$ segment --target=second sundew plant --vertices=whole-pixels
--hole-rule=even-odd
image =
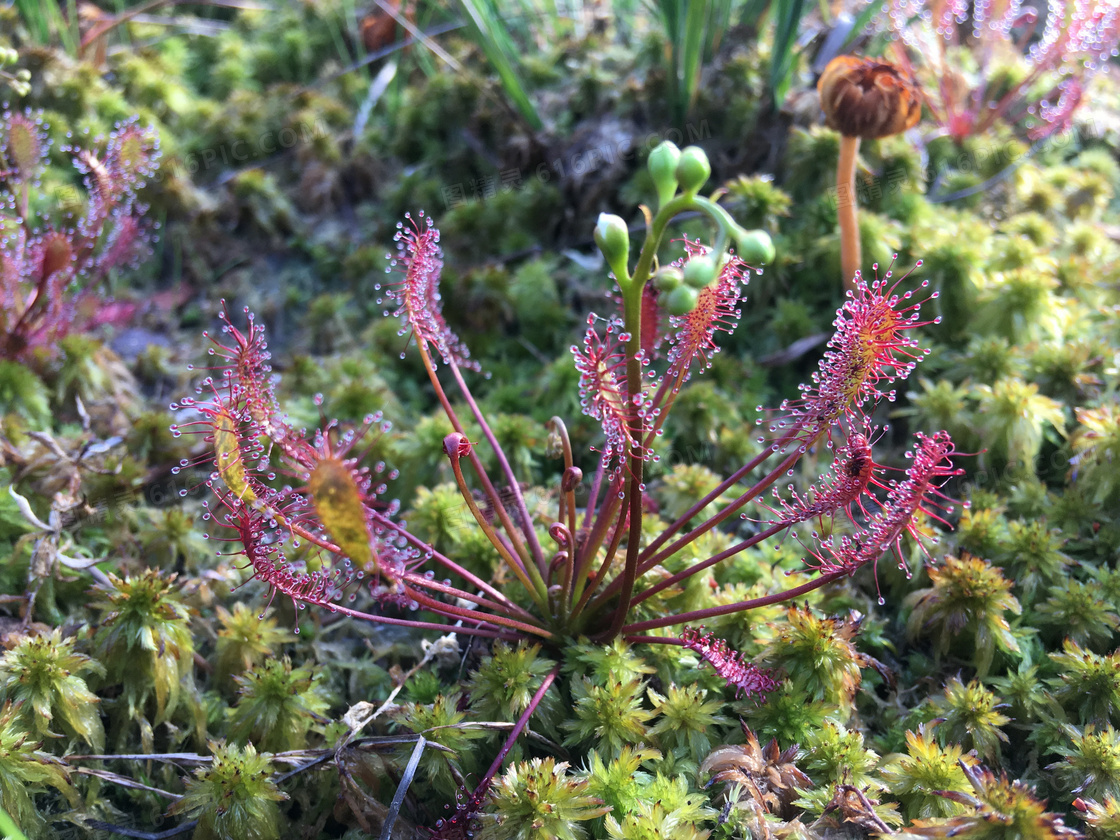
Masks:
[[[195,410],[200,419],[173,432],[196,431],[212,442],[215,466],[210,482],[220,502],[207,516],[226,529],[256,578],[298,603],[381,623],[474,635],[493,640],[537,642],[557,655],[575,639],[671,644],[691,649],[741,694],[764,693],[777,681],[701,625],[707,620],[795,599],[877,561],[893,549],[902,567],[902,539],[923,533],[925,517],[940,520],[951,507],[939,488],[956,471],[949,434],[916,435],[905,474],[888,480],[872,454],[869,412],[922,358],[912,331],[924,325],[918,300],[890,276],[858,281],[837,313],[834,335],[811,383],[766,416],[757,454],[668,524],[647,516],[646,470],[680,389],[693,372],[710,367],[718,333],[735,330],[752,264],[773,258],[766,234],[745,231],[713,198],[698,195],[711,170],[702,150],[663,144],[651,153],[649,165],[659,196],[657,213],[645,207],[646,237],[633,261],[627,227],[618,216],[601,215],[594,234],[617,283],[619,313],[590,316],[582,343],[572,347],[584,413],[602,423],[595,474],[584,478],[561,417],[551,419],[550,432],[563,461],[551,516],[532,505],[467,381],[481,368],[444,320],[439,285],[442,262],[438,231],[424,214],[400,224],[384,294],[388,316],[401,319],[401,335],[410,335],[453,430],[442,445],[465,506],[506,569],[489,580],[455,562],[412,534],[385,496],[394,472],[383,463],[362,467],[362,437],[388,429],[378,416],[369,416],[359,430],[343,431],[332,421],[309,434],[293,428],[278,406],[263,330],[253,318],[240,330],[223,314],[225,336],[209,351],[218,363],[193,397],[174,407]],[[648,600],[803,522],[821,524],[806,549],[807,581],[767,596],[672,614],[652,613]],[[754,502],[773,513],[752,535],[670,572],[666,561],[710,541],[700,539]],[[715,225],[713,246],[685,240],[682,258],[662,267],[656,257],[670,223],[679,214],[699,211]],[[783,497],[772,488],[810,450],[834,452],[830,471],[816,488]],[[462,810],[477,809],[505,755],[558,674],[558,665],[541,680],[494,764]],[[577,488],[587,481],[586,503],[577,504]],[[657,631],[683,625],[679,635],[657,636]]]

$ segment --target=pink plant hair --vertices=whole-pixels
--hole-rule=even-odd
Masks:
[[[783,402],[779,408],[780,416],[768,422],[769,432],[776,436],[775,446],[784,447],[797,440],[804,448],[823,434],[830,435],[834,425],[860,419],[864,404],[882,399],[894,401],[896,392],[882,389],[908,376],[925,353],[910,332],[921,327],[940,323],[940,316],[924,321],[919,318],[922,304],[939,296],[935,291],[923,300],[913,301],[914,291],[898,292],[899,286],[922,264],[919,260],[913,269],[891,283],[894,271],[889,267],[882,278],[876,277],[869,283],[857,272],[855,290],[848,292],[833,324],[835,330],[811,384],[800,386],[801,398]],[[921,281],[920,289],[928,288],[928,281]]]
[[[584,413],[600,422],[606,439],[601,451],[604,463],[608,464],[607,478],[614,481],[632,453],[645,460],[653,458],[654,452],[631,439],[631,430],[638,423],[646,434],[652,429],[652,419],[643,395],[633,398],[629,395],[626,379],[626,359],[625,344],[629,338],[620,318],[612,318],[599,327],[600,318],[594,314],[589,317],[582,348],[576,344],[570,347],[576,369],[580,375],[579,385],[580,401]]]
[[[681,633],[681,640],[684,647],[700,655],[729,686],[735,688],[735,697],[758,695],[763,695],[775,690],[779,684],[768,672],[745,660],[741,653],[730,648],[727,642],[717,637],[712,633],[702,634],[703,628],[685,627]]]
[[[715,283],[701,290],[696,308],[686,315],[670,317],[670,349],[668,353],[669,371],[667,376],[675,393],[683,382],[694,362],[698,362],[701,371],[711,368],[712,358],[720,350],[714,339],[717,332],[733,333],[742,314],[738,306],[747,283],[747,264],[730,254]],[[708,252],[700,243],[684,240],[687,255],[678,262],[682,265],[692,258]]]
[[[776,489],[772,491],[779,507],[771,509],[779,522],[787,526],[816,519],[822,521],[840,511],[844,511],[851,522],[855,522],[851,506],[857,506],[865,518],[869,517],[863,499],[871,486],[884,486],[874,478],[876,470],[880,468],[875,462],[870,441],[864,433],[851,432],[843,449],[832,462],[829,472],[818,484],[803,495],[791,487],[789,500],[781,497]]]
[[[400,280],[388,285],[386,297],[399,305],[396,310],[385,314],[404,319],[418,344],[433,345],[445,363],[455,362],[458,366],[476,371],[481,369],[476,361],[471,360],[468,348],[449,328],[442,313],[443,305],[439,287],[440,276],[443,265],[439,242],[439,232],[421,210],[418,221],[406,214],[404,223],[397,223],[398,233],[393,237],[397,243],[397,256],[388,255],[389,265],[386,272],[392,272],[400,263],[405,266],[404,275]]]
[[[903,571],[910,573],[901,551],[901,541],[904,534],[910,534],[928,557],[929,555],[915,517],[920,514],[947,525],[942,515],[951,513],[953,501],[940,490],[945,480],[963,473],[962,469],[953,467],[951,459],[956,451],[948,432],[940,431],[930,437],[920,432],[915,433],[917,444],[906,456],[912,462],[903,481],[892,481],[882,507],[861,532],[851,537],[845,536],[837,543],[831,538],[819,541],[819,551],[813,552],[819,563],[815,568],[825,574],[840,572],[848,574],[869,563],[874,564],[885,552],[893,550]]]

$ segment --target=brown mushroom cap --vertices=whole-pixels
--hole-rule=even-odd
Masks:
[[[869,140],[897,134],[916,125],[921,115],[921,95],[917,84],[897,67],[888,63],[851,56],[838,56],[828,64],[817,85],[827,125],[843,134]]]

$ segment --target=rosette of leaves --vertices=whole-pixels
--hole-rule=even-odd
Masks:
[[[276,803],[288,798],[272,780],[270,756],[258,753],[252,743],[243,747],[210,741],[210,749],[213,757],[211,764],[195,771],[194,777],[187,780],[185,794],[168,809],[168,814],[198,819],[194,837],[200,840],[218,840],[237,837],[246,840],[278,840],[281,836],[281,813]]]
[[[648,739],[648,723],[656,714],[645,708],[643,702],[646,684],[636,679],[608,681],[605,685],[598,685],[585,676],[572,681],[573,710],[574,718],[562,724],[562,728],[570,732],[563,743],[570,746],[586,742],[598,743],[606,755],[617,757],[626,744],[645,744]]]
[[[870,788],[881,789],[884,785],[873,775],[880,762],[880,756],[872,750],[865,748],[863,734],[856,730],[849,730],[835,721],[827,720],[821,729],[813,733],[807,740],[798,759],[799,766],[818,784],[844,782],[865,791]]]
[[[967,378],[984,383],[993,383],[1008,377],[1022,374],[1022,365],[1015,346],[1006,338],[996,335],[981,334],[972,338],[962,353],[953,355],[956,363],[948,372],[955,378]]]
[[[72,806],[77,807],[78,795],[69,782],[64,765],[57,759],[39,750],[39,744],[31,740],[30,733],[23,728],[18,711],[11,703],[6,703],[0,710],[0,805],[28,835],[34,838],[44,835],[44,820],[34,805],[33,796],[47,787],[53,788],[66,796]]]
[[[1068,639],[1063,642],[1062,653],[1050,653],[1049,657],[1057,668],[1058,676],[1048,680],[1056,700],[1082,723],[1102,725],[1111,722],[1120,722],[1120,650],[1106,656],[1082,649],[1076,642]]]
[[[1061,760],[1048,765],[1046,769],[1052,772],[1055,790],[1098,800],[1108,796],[1115,797],[1120,796],[1120,734],[1110,725],[1099,729],[1090,724],[1082,729],[1068,725],[1062,727],[1068,741],[1057,745],[1051,749],[1061,756]]]
[[[25,636],[0,657],[0,694],[5,700],[15,702],[24,719],[29,719],[39,737],[59,736],[49,728],[58,724],[68,735],[81,739],[96,752],[102,752],[105,736],[99,713],[99,699],[90,691],[81,674],[86,673],[104,673],[102,665],[75,651],[76,639],[62,637],[60,630],[55,629],[47,634]]]
[[[306,746],[308,731],[329,707],[323,688],[319,684],[319,675],[311,668],[293,668],[290,659],[286,655],[283,659],[267,658],[258,666],[233,679],[239,685],[237,706],[229,711],[229,738],[236,743],[252,742],[263,749],[273,751],[299,749]]]
[[[466,725],[467,713],[459,710],[461,693],[440,694],[431,704],[406,703],[401,706],[395,718],[398,728],[423,735],[429,740],[446,747],[447,751],[424,749],[416,776],[417,780],[422,779],[442,796],[454,796],[463,779],[477,770],[477,750],[471,743],[486,737],[486,731],[476,726]],[[412,749],[411,743],[400,754],[403,763]]]
[[[514,646],[498,641],[490,656],[486,657],[468,680],[467,687],[471,709],[482,720],[516,720],[528,707],[530,701],[556,663],[540,655],[541,646],[522,642]],[[554,732],[561,717],[561,705],[557,692],[547,692],[533,712],[533,727],[547,732]]]
[[[1105,797],[1103,801],[1099,802],[1077,798],[1072,805],[1081,812],[1086,823],[1087,835],[1091,840],[1110,840],[1120,835],[1120,800],[1114,797]]]
[[[936,724],[929,723],[919,726],[918,731],[906,731],[907,755],[899,757],[881,776],[892,794],[900,802],[907,817],[925,819],[957,815],[965,811],[963,806],[941,794],[946,791],[965,793],[970,785],[963,769],[976,763],[974,758],[965,754],[960,745],[952,744],[943,747],[938,744],[935,735]]]
[[[774,637],[763,653],[762,660],[787,674],[791,682],[810,699],[836,704],[843,708],[849,708],[861,683],[863,667],[879,665],[873,658],[857,650],[855,643],[863,618],[854,612],[843,618],[827,618],[816,616],[809,607],[790,606],[786,612],[785,621],[774,624]]]
[[[1120,463],[1120,411],[1113,400],[1103,400],[1096,408],[1079,408],[1075,410],[1078,426],[1072,437],[1072,443],[1075,454],[1073,479],[1085,488],[1095,502],[1100,503],[1115,499],[1120,493],[1120,472],[1117,468]]]
[[[1064,434],[1065,422],[1061,404],[1039,393],[1038,386],[1014,376],[997,381],[992,385],[979,385],[975,389],[979,404],[978,409],[984,440],[989,449],[990,462],[996,465],[1034,464],[1048,428]]]
[[[1067,638],[1079,644],[1099,649],[1108,645],[1114,634],[1120,627],[1120,616],[1114,610],[1116,601],[1109,597],[1103,584],[1096,580],[1082,581],[1066,578],[1049,588],[1049,598],[1037,606],[1038,624],[1051,628],[1050,633]]]
[[[585,640],[571,648],[565,664],[575,673],[584,675],[597,685],[606,685],[612,682],[620,681],[639,680],[653,673],[655,669],[636,653],[633,647],[620,639],[616,639],[608,644],[599,645],[590,643]]]
[[[644,840],[651,837],[660,840],[707,840],[710,832],[701,827],[704,822],[716,818],[719,814],[707,804],[707,797],[702,793],[689,790],[688,780],[682,774],[671,778],[658,772],[644,789],[641,797],[629,813],[617,814],[613,811],[605,817],[606,835],[613,840]]]
[[[494,784],[488,809],[480,816],[481,828],[473,835],[478,840],[575,840],[587,834],[581,823],[603,815],[609,810],[600,800],[589,794],[587,781],[569,774],[567,762],[557,763],[551,756],[518,763],[509,768]]]
[[[219,605],[216,610],[219,623],[214,680],[219,685],[228,684],[231,676],[248,672],[274,654],[284,644],[292,642],[295,638],[288,630],[278,627],[275,619],[261,614],[241,602],[236,602],[231,612]]]
[[[828,719],[843,719],[843,714],[837,706],[820,701],[807,699],[804,687],[788,680],[775,691],[769,694],[764,703],[752,703],[750,708],[744,710],[745,716],[754,730],[774,738],[781,744],[797,744],[808,741],[812,733],[819,730]]]
[[[1043,519],[1013,521],[1009,523],[1006,537],[1001,542],[994,558],[999,565],[1008,568],[1011,580],[1015,580],[1028,603],[1033,602],[1036,591],[1040,586],[1059,579],[1072,561],[1070,557],[1061,550],[1066,541],[1060,532]]]
[[[719,713],[723,705],[721,700],[707,700],[707,691],[696,685],[677,686],[671,683],[666,689],[664,695],[649,687],[647,693],[658,718],[647,734],[670,752],[696,761],[711,750],[711,740],[720,727],[727,727],[731,720]]]
[[[962,447],[971,447],[976,436],[971,419],[971,395],[968,385],[955,385],[946,379],[940,379],[935,382],[923,377],[918,382],[919,390],[907,392],[909,407],[894,412],[898,416],[913,416],[916,428],[929,431],[945,428]]]
[[[1031,378],[1049,395],[1069,403],[1082,402],[1086,397],[1098,393],[1101,382],[1096,373],[1107,354],[1107,349],[1095,342],[1067,339],[1043,343],[1033,350],[1028,360]]]
[[[1021,605],[1010,592],[1012,584],[1003,575],[1001,571],[979,557],[963,554],[959,557],[947,556],[941,565],[926,568],[933,586],[910,593],[904,604],[914,607],[907,622],[907,633],[912,638],[928,634],[933,636],[935,653],[939,658],[947,654],[954,638],[966,633],[974,640],[974,664],[980,676],[988,673],[996,648],[1005,652],[1019,652],[1019,647],[1004,613],[1021,614]]]
[[[1010,704],[1011,716],[1018,724],[1041,720],[1044,715],[1053,718],[1062,718],[1062,712],[1040,676],[1038,666],[1022,661],[1016,670],[1002,677],[992,678],[991,683]]]
[[[612,760],[604,760],[596,749],[588,751],[585,768],[582,774],[587,783],[587,792],[596,797],[616,816],[628,814],[637,809],[653,776],[641,767],[661,760],[664,755],[657,749],[636,749],[628,745],[623,747],[618,756]],[[593,832],[598,834],[603,819],[592,823]]]
[[[1008,737],[1000,728],[1010,722],[1010,718],[998,711],[1006,707],[997,696],[974,680],[965,685],[959,677],[953,677],[945,686],[944,697],[934,699],[933,704],[940,722],[937,731],[938,738],[944,744],[950,743],[968,747],[989,760],[999,759],[1000,743],[1008,743]]]
[[[1079,833],[1065,825],[1061,817],[1046,810],[1046,802],[1039,799],[1031,788],[1019,781],[1010,781],[1006,774],[996,775],[985,769],[977,767],[965,767],[964,772],[973,789],[973,793],[957,792],[946,792],[945,797],[974,811],[944,820],[918,821],[895,836],[902,840],[915,840],[919,838],[967,838],[971,840],[1059,840],[1064,837],[1077,838]]]
[[[213,555],[212,547],[198,529],[195,515],[190,511],[180,507],[158,509],[145,507],[136,509],[133,516],[139,525],[139,542],[149,562],[154,566],[174,569],[181,572],[184,568],[197,569]]]
[[[971,506],[962,511],[956,534],[956,541],[961,550],[978,557],[996,557],[1006,542],[1008,534],[1008,524],[1001,505],[989,506],[981,503],[974,490]]]
[[[96,586],[94,606],[106,611],[94,637],[93,646],[96,658],[106,667],[105,681],[110,685],[121,684],[123,693],[118,701],[130,720],[144,716],[147,701],[155,696],[155,724],[164,721],[176,710],[183,686],[192,686],[193,643],[189,625],[189,610],[172,591],[176,575],[164,578],[159,570],[147,569],[140,574],[122,579],[110,574],[108,586]]]

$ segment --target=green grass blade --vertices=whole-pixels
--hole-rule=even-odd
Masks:
[[[514,49],[504,24],[494,8],[485,0],[457,0],[465,16],[468,27],[493,68],[498,74],[507,96],[532,128],[536,131],[542,127],[541,120],[520,79],[513,60]]]
[[[708,30],[709,34],[707,55],[712,58],[720,46],[724,35],[730,29],[734,0],[711,0],[711,6]]]
[[[709,5],[705,0],[690,0],[686,16],[683,41],[681,48],[682,63],[681,72],[682,81],[681,94],[677,103],[678,108],[677,117],[679,122],[683,122],[697,95],[707,30]]]
[[[65,15],[60,3],[54,2],[43,2],[43,0],[16,0],[16,7],[27,28],[29,34],[39,46],[47,47],[59,44],[71,57],[78,54],[79,38],[77,26],[76,0],[67,0]]]
[[[740,16],[740,22],[752,29],[757,37],[757,33],[761,32],[765,23],[765,17],[770,10],[770,4],[771,0],[748,0],[742,8]]]
[[[799,28],[800,22],[805,10],[805,0],[775,0],[773,11],[775,26],[770,74],[770,91],[776,108],[781,106],[792,82],[792,75],[796,57],[793,50]]]
[[[682,0],[658,0],[657,5],[659,11],[669,48],[669,57],[667,65],[667,76],[670,86],[671,110],[674,115],[679,115],[682,109],[683,85],[680,62],[683,33],[682,18]]]

